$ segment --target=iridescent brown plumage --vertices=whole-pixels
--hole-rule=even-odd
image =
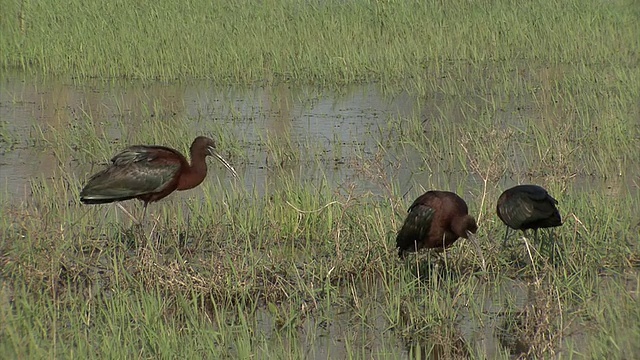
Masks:
[[[111,165],[91,177],[80,193],[80,201],[86,204],[100,204],[135,199],[143,200],[145,213],[148,203],[157,201],[177,190],[186,190],[198,186],[204,179],[207,173],[206,156],[210,155],[215,156],[237,178],[236,171],[223,157],[216,152],[215,142],[209,138],[201,136],[195,138],[190,148],[191,165],[179,151],[163,146],[148,146],[138,145],[129,147],[119,153],[111,159]]]
[[[478,227],[474,218],[468,214],[468,207],[464,200],[454,193],[446,191],[429,191],[417,198],[409,208],[407,217],[397,236],[396,241],[399,255],[402,259],[406,252],[416,251],[422,248],[441,249],[449,247],[460,237],[469,239],[475,247],[482,262],[483,269],[486,265],[483,254],[475,238],[475,234]]]
[[[503,244],[506,245],[509,228],[525,231],[532,228],[537,241],[537,229],[542,228],[556,227],[562,225],[561,217],[555,205],[559,203],[543,188],[536,185],[519,185],[506,190],[502,193],[497,202],[496,210],[498,216],[507,227]]]

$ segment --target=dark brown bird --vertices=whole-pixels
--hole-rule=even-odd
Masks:
[[[499,198],[497,204],[497,215],[507,227],[503,244],[505,246],[510,228],[517,230],[521,230],[526,233],[527,229],[534,229],[535,238],[537,242],[537,229],[542,228],[556,227],[562,225],[561,217],[555,205],[559,203],[543,188],[536,185],[518,185],[503,192]]]
[[[207,173],[206,156],[210,155],[214,156],[237,178],[236,170],[216,151],[215,142],[209,138],[201,136],[195,138],[190,148],[191,165],[179,151],[163,146],[152,146],[138,145],[129,147],[114,156],[109,167],[97,173],[90,178],[80,193],[80,201],[86,204],[99,204],[115,202],[136,198],[144,202],[143,219],[149,202],[155,202],[167,196],[177,190],[184,190],[191,189],[199,185],[204,179]]]
[[[446,191],[428,191],[415,200],[408,210],[408,215],[396,238],[400,258],[404,258],[406,252],[418,251],[422,248],[441,249],[449,247],[460,237],[469,239],[475,247],[485,269],[486,265],[485,260],[475,236],[478,227],[474,218],[468,214],[468,207],[464,200],[454,193]]]

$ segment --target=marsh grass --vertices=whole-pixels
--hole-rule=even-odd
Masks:
[[[209,78],[221,83],[245,83],[279,81],[292,81],[330,85],[379,80],[391,84],[399,84],[409,77],[417,88],[434,75],[465,76],[465,67],[481,69],[496,62],[507,64],[523,63],[544,65],[575,64],[584,66],[615,63],[629,65],[637,61],[638,37],[637,12],[628,11],[636,6],[632,1],[569,1],[514,5],[508,1],[489,3],[418,1],[401,2],[329,1],[318,3],[303,1],[270,1],[258,4],[239,0],[215,3],[193,1],[181,6],[168,2],[143,2],[134,6],[122,1],[105,4],[86,4],[75,1],[54,4],[29,1],[3,1],[4,19],[0,33],[0,61],[5,68],[15,68],[47,74],[68,74],[78,78],[104,77],[154,79],[172,79],[188,77]],[[450,70],[450,64],[464,64],[460,72]],[[463,88],[447,88],[453,93]]]
[[[237,104],[231,95],[207,106],[221,108],[230,121],[211,121],[211,108],[194,114],[143,89],[105,104],[108,121],[87,103],[62,110],[52,123],[35,125],[28,141],[0,123],[0,151],[12,151],[11,143],[54,155],[56,166],[50,178],[34,178],[26,185],[31,195],[19,204],[3,192],[0,222],[0,353],[2,357],[155,358],[161,357],[274,358],[364,358],[487,357],[484,339],[493,335],[502,345],[495,358],[605,357],[639,352],[638,267],[640,263],[638,206],[640,73],[637,68],[638,16],[623,2],[549,2],[542,4],[397,2],[296,2],[148,3],[132,6],[119,1],[100,4],[4,1],[0,35],[0,58],[5,69],[16,68],[47,74],[68,74],[77,77],[164,79],[205,77],[220,83],[300,81],[336,86],[370,79],[419,97],[422,106],[415,114],[391,116],[361,134],[373,141],[346,145],[338,129],[325,139],[311,134],[296,138],[289,127],[252,136],[242,129],[259,124],[261,105]],[[77,201],[82,184],[118,151],[131,144],[163,144],[185,153],[196,133],[214,136],[221,151],[238,170],[264,167],[267,180],[260,186],[229,178],[211,161],[209,178],[197,189],[175,194],[149,206],[146,223],[138,228],[114,205],[84,206]],[[443,254],[422,254],[398,261],[393,242],[411,201],[425,190],[436,188],[460,192],[480,224],[479,237],[490,269],[483,273],[473,248],[462,239]],[[558,201],[565,225],[539,234],[542,244],[513,232],[506,248],[501,247],[505,226],[495,217],[495,201],[504,189],[516,183],[542,183]],[[313,107],[324,94],[315,87],[300,91],[303,106]],[[287,102],[286,92],[280,88],[268,100]],[[132,200],[123,205],[134,213],[142,207]],[[347,177],[334,176],[344,166],[352,170]]]
[[[75,202],[81,182],[69,175],[32,183],[33,201],[3,208],[3,237],[2,250],[2,286],[3,354],[49,356],[66,354],[147,357],[206,353],[221,358],[250,356],[258,351],[266,357],[278,357],[284,350],[298,358],[318,354],[329,345],[333,356],[395,358],[399,345],[391,339],[399,339],[411,356],[439,354],[447,358],[478,356],[480,350],[467,343],[459,327],[461,317],[480,324],[503,318],[497,336],[510,354],[537,357],[556,356],[567,347],[597,355],[613,346],[633,350],[638,333],[622,333],[610,324],[611,319],[630,330],[634,323],[626,317],[638,320],[637,299],[624,285],[613,285],[601,271],[621,271],[637,281],[637,273],[631,273],[638,254],[627,226],[633,215],[618,216],[640,200],[629,196],[614,207],[590,206],[608,201],[603,193],[566,193],[558,182],[552,189],[564,209],[572,209],[580,215],[565,212],[565,226],[553,231],[563,245],[562,266],[556,267],[533,247],[529,256],[516,235],[507,250],[498,249],[499,240],[482,244],[490,257],[489,274],[473,275],[479,264],[471,247],[461,241],[442,257],[424,256],[403,263],[397,260],[392,243],[406,206],[396,185],[379,176],[384,168],[381,155],[362,163],[362,176],[379,185],[378,195],[346,184],[337,192],[322,176],[316,181],[304,183],[285,169],[276,170],[278,186],[261,193],[221,180],[203,183],[202,197],[186,194],[152,205],[150,220],[142,229],[130,228],[116,209],[90,208]],[[487,304],[501,300],[492,294],[504,276],[530,285],[525,298],[509,304],[500,316],[487,311]],[[565,340],[575,326],[587,326],[580,334],[603,330],[621,337],[614,345],[602,334],[590,346]],[[487,215],[481,226],[484,238],[502,240],[503,227]],[[623,296],[602,315],[593,302],[616,295]],[[339,346],[321,343],[319,335],[343,340]],[[521,259],[522,267],[503,260],[511,255]],[[500,189],[487,188],[487,198],[496,199]],[[457,160],[470,155],[461,147]],[[56,138],[60,150],[71,148]],[[338,313],[351,314],[342,321]],[[477,202],[469,201],[477,212]]]

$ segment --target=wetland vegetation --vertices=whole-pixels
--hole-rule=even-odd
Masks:
[[[0,0],[0,83],[0,358],[170,358],[175,357],[222,358],[629,358],[640,352],[640,67],[640,7],[633,1],[546,1],[534,4],[505,2],[368,1],[162,2],[45,2]],[[162,144],[185,152],[194,135],[210,135],[241,176],[235,181],[213,162],[201,188],[175,194],[149,206],[146,223],[138,229],[114,206],[85,206],[78,199],[84,181],[120,149],[132,144]],[[413,199],[429,188],[460,193],[479,223],[478,237],[489,267],[483,272],[471,245],[461,240],[440,256],[428,252],[399,261],[394,238]],[[495,214],[496,199],[504,189],[519,183],[540,183],[558,200],[564,226],[541,233],[542,245],[513,235],[507,248],[501,248],[505,228]],[[134,201],[123,204],[134,212],[142,208]]]

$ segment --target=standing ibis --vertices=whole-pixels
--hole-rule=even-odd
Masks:
[[[177,190],[184,190],[191,189],[199,185],[204,179],[207,173],[206,156],[214,156],[237,178],[236,170],[216,151],[215,141],[207,137],[200,136],[195,138],[190,148],[191,164],[179,151],[163,146],[151,146],[139,145],[128,147],[113,157],[110,166],[92,176],[81,191],[80,196],[81,202],[85,204],[99,204],[117,202],[135,198],[144,202],[143,219],[149,202],[155,202],[167,196]]]
[[[416,199],[409,208],[407,217],[397,236],[396,240],[399,257],[404,258],[406,252],[413,252],[422,248],[441,249],[449,247],[460,237],[469,239],[475,247],[478,255],[481,259],[483,268],[486,269],[485,259],[475,237],[478,227],[474,218],[468,214],[468,207],[464,200],[454,193],[446,191],[428,191]]]
[[[497,204],[497,215],[507,227],[503,244],[505,247],[508,235],[509,228],[525,231],[532,228],[537,242],[537,229],[542,228],[556,227],[562,225],[561,217],[556,207],[557,201],[542,187],[535,185],[518,185],[503,192],[499,198]]]

